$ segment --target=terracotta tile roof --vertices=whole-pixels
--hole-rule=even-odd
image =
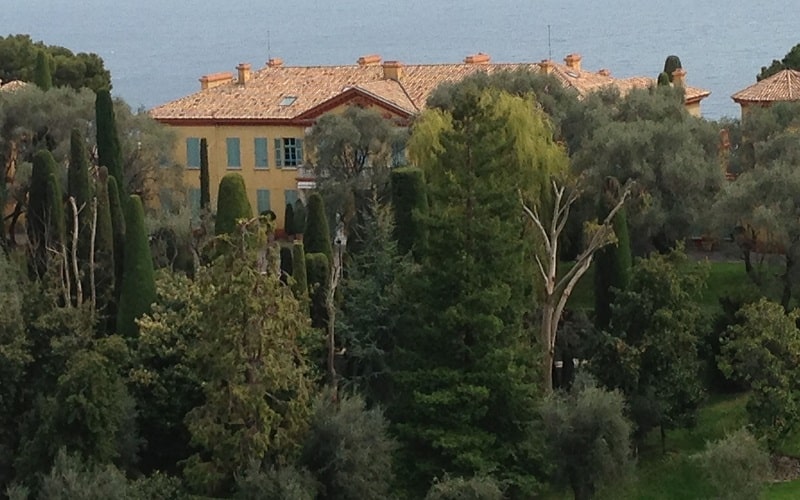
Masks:
[[[27,87],[28,83],[23,81],[17,80],[13,80],[6,83],[2,83],[0,86],[0,91],[15,91]]]
[[[731,96],[734,101],[738,103],[745,102],[762,102],[789,101],[800,100],[800,71],[785,69],[767,78],[736,93]]]
[[[429,95],[442,83],[459,81],[467,76],[479,72],[493,73],[524,68],[533,71],[550,71],[559,81],[583,95],[608,86],[617,86],[624,93],[635,87],[646,87],[655,83],[653,78],[615,80],[607,71],[593,72],[548,61],[537,63],[489,63],[486,55],[473,56],[474,63],[401,65],[399,81],[384,78],[384,66],[378,63],[337,66],[297,67],[278,65],[268,66],[254,72],[247,84],[241,85],[235,79],[153,108],[149,113],[156,119],[166,121],[195,120],[276,120],[311,119],[345,92],[360,92],[400,112],[410,115],[424,109]],[[710,93],[699,89],[694,89],[701,100]],[[295,97],[294,101],[287,105],[286,97]],[[692,94],[687,90],[687,102]]]
[[[621,80],[617,80],[616,86],[624,93],[635,88],[648,88],[657,84],[657,79],[648,77],[630,77]],[[711,92],[707,90],[690,86],[686,86],[684,90],[684,98],[686,103],[697,102],[709,96]]]

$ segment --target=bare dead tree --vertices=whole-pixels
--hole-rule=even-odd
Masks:
[[[96,311],[97,304],[96,299],[95,252],[98,207],[98,200],[96,196],[92,200],[92,219],[90,241],[89,268],[90,288],[91,306],[92,312]]]
[[[340,219],[336,232],[333,260],[330,271],[329,284],[326,294],[325,301],[327,316],[326,332],[327,334],[327,362],[329,382],[334,394],[338,394],[338,386],[336,369],[335,364],[336,355],[335,322],[336,309],[335,304],[335,295],[341,279],[342,273],[342,258],[347,239],[344,227],[344,223]]]
[[[535,256],[537,265],[544,282],[544,300],[541,306],[542,317],[539,333],[539,339],[544,351],[542,363],[542,381],[545,392],[552,392],[552,369],[559,323],[568,299],[579,281],[589,268],[596,252],[605,246],[617,242],[612,223],[614,216],[624,204],[630,193],[630,186],[626,186],[616,204],[601,223],[586,224],[587,237],[583,251],[578,255],[573,266],[560,276],[558,272],[559,240],[569,218],[571,208],[580,196],[581,192],[575,188],[566,193],[566,188],[553,181],[552,185],[554,195],[552,217],[550,221],[544,220],[536,207],[530,208],[521,197],[523,211],[533,222],[542,240],[543,247]]]
[[[71,256],[72,270],[74,274],[76,285],[76,306],[80,307],[82,305],[83,297],[82,285],[78,260],[77,251],[79,235],[79,211],[74,197],[70,196],[68,201],[72,210],[73,218],[73,225],[71,251]],[[83,210],[83,205],[80,210]]]

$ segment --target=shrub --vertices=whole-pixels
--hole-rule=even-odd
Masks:
[[[332,249],[329,226],[322,196],[318,193],[314,193],[309,197],[304,238],[304,243],[307,254],[320,253],[325,255],[330,262],[332,255]]]
[[[307,302],[308,296],[307,265],[303,243],[299,241],[294,241],[292,248],[292,259],[293,263],[292,276],[294,279],[293,291],[296,299],[302,302]]]
[[[398,250],[403,254],[414,249],[421,250],[425,247],[427,239],[424,225],[420,219],[420,215],[424,215],[428,210],[428,203],[425,188],[425,181],[423,171],[417,168],[409,167],[394,169],[391,174],[392,203],[395,216],[395,237],[398,243]]]
[[[769,455],[756,439],[745,429],[741,429],[721,439],[708,444],[705,451],[695,456],[709,481],[716,491],[720,498],[730,500],[759,498],[771,471]]]
[[[293,275],[293,248],[286,246],[280,246],[280,261],[281,277],[282,281],[287,282],[287,278]]]
[[[234,498],[245,500],[314,500],[317,496],[317,486],[311,474],[306,470],[293,467],[272,468],[264,470],[254,463],[244,474],[236,477],[236,491]]]
[[[446,476],[441,480],[436,481],[425,496],[425,500],[502,500],[504,496],[503,492],[497,482],[490,477],[485,476],[481,477],[478,476],[467,479],[459,477],[453,479]]]
[[[220,182],[217,203],[217,212],[215,226],[215,234],[220,235],[233,233],[236,227],[236,221],[240,219],[248,219],[252,217],[252,210],[247,195],[244,179],[239,173],[231,173],[225,175]]]
[[[321,328],[326,325],[327,313],[325,302],[329,279],[330,269],[330,262],[328,256],[322,253],[306,253],[305,257],[306,261],[306,271],[309,289],[308,289],[311,301],[311,314],[312,326],[316,328]]]

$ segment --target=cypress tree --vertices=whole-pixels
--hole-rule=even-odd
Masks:
[[[27,222],[28,236],[32,249],[35,269],[41,275],[46,269],[46,264],[48,260],[48,248],[59,250],[63,249],[64,235],[64,222],[63,199],[56,171],[56,163],[51,153],[46,150],[40,150],[34,155],[28,199]]]
[[[325,328],[327,320],[327,311],[325,301],[329,283],[330,267],[330,257],[323,253],[307,253],[305,257],[306,259],[306,270],[309,288],[309,293],[311,301],[311,305],[310,313],[312,326],[316,328]]]
[[[50,63],[50,56],[43,50],[37,50],[36,60],[33,77],[34,82],[41,90],[46,91],[50,90],[53,85]]]
[[[280,246],[280,258],[281,280],[285,283],[287,283],[287,278],[293,274],[293,248],[286,246]]]
[[[608,328],[611,320],[611,305],[614,301],[614,289],[622,291],[626,289],[630,280],[632,259],[625,207],[622,207],[616,214],[613,220],[613,226],[617,241],[616,245],[607,245],[596,253],[594,265],[595,326],[600,330]],[[613,178],[608,178],[598,205],[598,219],[603,220],[612,208],[619,196],[619,182]]]
[[[657,84],[659,86],[669,86],[671,82],[671,77],[666,72],[662,72],[658,75]]]
[[[332,248],[327,216],[325,210],[324,203],[321,195],[315,192],[309,197],[304,238],[304,244],[308,258],[311,254],[320,253],[326,255],[329,261],[332,259]]]
[[[664,71],[669,77],[671,83],[673,79],[673,72],[678,69],[683,67],[682,66],[681,62],[678,56],[674,55],[671,55],[666,58],[663,72]]]
[[[304,246],[301,241],[295,241],[292,246],[293,262],[292,276],[294,280],[293,287],[293,291],[296,298],[302,303],[306,303],[308,299],[307,262],[306,262]]]
[[[424,249],[427,243],[427,233],[421,219],[428,213],[428,202],[425,190],[425,183],[423,171],[413,167],[405,167],[392,170],[391,177],[392,201],[395,217],[395,238],[398,244],[398,251],[403,254],[413,250],[417,258]]]
[[[125,189],[122,167],[122,153],[111,95],[108,89],[97,90],[95,103],[96,121],[96,132],[98,159],[99,164],[108,168],[109,175],[116,180],[118,188],[122,194]]]
[[[296,234],[295,226],[294,221],[294,210],[292,204],[288,203],[285,208],[285,214],[284,229],[287,235],[290,236]]]
[[[115,234],[113,229],[109,196],[109,189],[108,172],[106,167],[100,167],[98,177],[96,189],[97,203],[97,215],[95,241],[95,280],[97,303],[97,310],[102,313],[109,313],[106,309],[114,296],[115,277],[114,252]]]
[[[210,208],[210,178],[208,154],[208,144],[206,138],[202,138],[200,142],[200,208],[204,211]]]
[[[70,138],[70,157],[68,173],[68,195],[74,198],[78,213],[79,222],[78,247],[78,255],[81,262],[88,262],[91,243],[91,194],[89,178],[89,169],[85,143],[81,132],[77,129],[73,129]],[[67,227],[70,229],[66,232],[71,235],[74,229],[72,209],[70,205],[68,213]]]
[[[307,212],[304,203],[298,199],[295,203],[293,213],[293,228],[296,235],[302,235],[305,233],[306,223],[306,216]]]
[[[125,218],[126,226],[124,260],[121,290],[117,316],[117,333],[125,337],[131,338],[137,335],[138,329],[135,320],[145,314],[150,312],[151,304],[156,300],[156,294],[154,278],[154,271],[148,236],[144,223],[144,213],[141,199],[136,195],[131,195],[125,205]]]
[[[108,175],[107,185],[111,220],[113,236],[113,254],[114,270],[115,298],[119,298],[122,279],[124,260],[126,228],[126,223],[119,190],[116,180],[113,176]]]
[[[215,224],[215,234],[219,235],[233,233],[236,228],[236,221],[239,219],[247,219],[252,218],[252,210],[247,195],[244,179],[240,174],[236,173],[225,174],[220,183],[217,202],[217,212]]]

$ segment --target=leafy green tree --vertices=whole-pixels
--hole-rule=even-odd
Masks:
[[[532,343],[523,321],[533,302],[532,289],[536,277],[530,264],[531,238],[520,237],[526,233],[524,219],[507,215],[520,212],[519,197],[537,200],[547,191],[551,177],[566,169],[566,158],[553,145],[547,120],[531,97],[523,98],[492,90],[459,93],[451,111],[436,110],[423,113],[409,142],[410,158],[426,170],[430,211],[424,221],[429,230],[428,248],[419,265],[419,273],[408,279],[401,292],[408,298],[395,331],[396,352],[392,364],[394,394],[388,410],[401,444],[401,475],[413,492],[421,496],[433,478],[445,472],[465,476],[491,471],[511,485],[512,496],[530,497],[537,488],[538,459],[529,424],[536,392]]]
[[[235,173],[225,174],[220,183],[217,202],[217,211],[215,225],[215,234],[220,235],[234,233],[237,227],[237,221],[240,219],[248,219],[252,217],[252,210],[249,202],[243,177],[239,174]]]
[[[625,400],[622,393],[599,388],[591,381],[579,381],[569,394],[558,393],[543,401],[540,408],[548,443],[551,449],[551,462],[554,466],[557,482],[570,485],[576,500],[592,498],[600,487],[616,483],[625,479],[634,471],[631,453],[631,424],[625,417]]]
[[[772,472],[772,467],[769,454],[753,436],[745,429],[741,429],[713,443],[708,443],[705,450],[696,456],[700,462],[705,474],[721,499],[730,500],[744,500],[761,497],[765,484]]]
[[[114,178],[121,190],[121,194],[125,194],[125,179],[123,175],[123,165],[122,152],[113,101],[109,89],[103,89],[96,92],[95,114],[97,152],[99,165],[107,167],[110,176]]]
[[[632,260],[625,207],[620,207],[613,219],[613,229],[616,239],[616,243],[601,248],[595,255],[594,271],[595,325],[598,329],[604,329],[608,327],[611,319],[611,305],[614,301],[615,290],[624,290],[627,286],[630,279]],[[606,180],[606,186],[598,204],[598,218],[603,219],[614,206],[619,198],[619,184],[613,177]]]
[[[153,263],[147,234],[144,224],[144,214],[141,199],[136,195],[131,195],[126,206],[126,215],[125,220],[126,226],[123,268],[120,296],[117,315],[117,333],[128,338],[135,338],[138,334],[137,319],[149,312],[156,297]]]
[[[43,274],[52,252],[64,252],[65,222],[62,195],[57,175],[55,161],[50,151],[42,150],[35,155],[31,177],[27,216],[28,236],[32,249],[36,268],[39,274]]]
[[[304,243],[307,254],[320,253],[325,255],[329,261],[332,259],[332,248],[328,220],[323,199],[319,193],[312,193],[308,200],[306,223],[306,229],[304,235]]]
[[[202,138],[200,142],[200,208],[204,210],[210,210],[210,178],[208,154],[208,144],[206,138]]]
[[[791,48],[781,60],[773,60],[769,66],[763,66],[760,72],[757,76],[757,81],[760,81],[785,69],[791,69],[796,70],[800,69],[800,43]]]
[[[204,402],[190,411],[185,420],[198,452],[185,462],[184,476],[195,491],[212,496],[229,490],[236,475],[244,472],[252,461],[260,461],[268,457],[275,463],[285,463],[299,447],[307,425],[313,385],[305,353],[301,347],[303,337],[309,333],[307,319],[299,304],[275,273],[261,271],[266,234],[259,221],[255,221],[241,231],[225,237],[231,241],[230,251],[221,255],[207,267],[198,270],[194,283],[199,299],[184,310],[187,317],[194,317],[204,335],[188,349],[192,368],[203,388]],[[274,249],[267,248],[267,268],[277,263]]]
[[[636,426],[636,436],[639,440],[653,427],[660,426],[663,445],[666,430],[692,423],[703,394],[699,376],[698,345],[708,326],[696,300],[706,281],[708,269],[701,264],[692,264],[680,249],[665,255],[653,253],[649,258],[637,261],[633,268],[629,287],[616,295],[609,333],[605,334],[591,361],[592,370],[606,386],[622,390],[630,405],[629,415]]]
[[[319,485],[321,498],[378,500],[389,498],[393,481],[392,456],[397,444],[389,435],[388,422],[379,409],[367,409],[362,398],[358,396],[345,396],[338,399],[331,393],[324,393],[315,399],[308,436],[304,443],[299,463],[311,472]]]
[[[35,81],[35,75],[38,52],[44,52],[51,61],[52,84],[58,87],[66,86],[76,90],[85,87],[95,91],[101,88],[111,88],[111,77],[109,72],[104,66],[104,61],[95,53],[80,53],[76,54],[64,47],[52,45],[46,45],[40,41],[34,42],[29,35],[18,34],[5,37],[0,36],[0,79],[5,82],[16,80],[29,81]]]
[[[763,299],[758,302],[745,305],[736,316],[743,322],[731,326],[723,337],[720,360],[720,369],[728,376],[733,376],[747,383],[751,390],[747,406],[749,417],[758,433],[767,436],[772,444],[796,428],[800,418],[800,379],[793,360],[800,356],[800,330],[797,326],[800,311],[787,312],[778,304]]]
[[[48,91],[52,88],[53,84],[51,73],[51,61],[47,54],[42,50],[38,50],[36,56],[36,61],[34,69],[33,80],[38,87],[44,91]]]
[[[391,174],[392,201],[395,217],[395,237],[398,243],[398,249],[402,254],[416,249],[416,253],[423,253],[427,242],[427,234],[422,221],[427,213],[428,209],[428,202],[425,190],[425,181],[423,171],[413,167],[395,168]]]

